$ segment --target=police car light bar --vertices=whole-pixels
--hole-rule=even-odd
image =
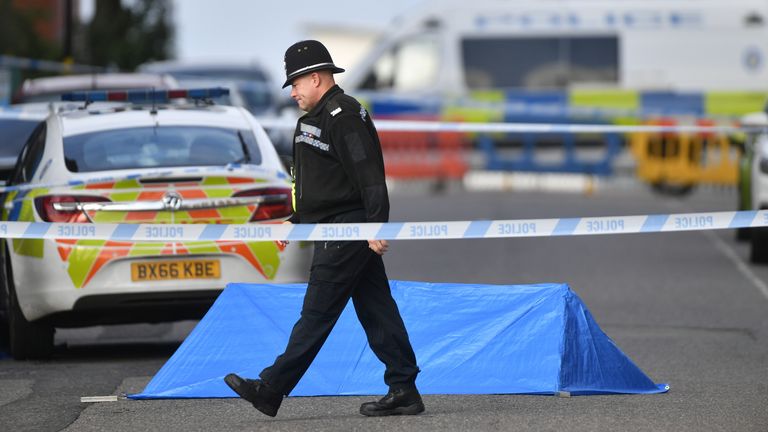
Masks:
[[[149,103],[156,102],[164,102],[174,99],[210,99],[224,96],[229,94],[229,89],[217,87],[219,88],[185,89],[159,90],[144,89],[121,91],[90,91],[66,93],[61,95],[61,101],[84,102],[88,103],[95,102],[129,102],[138,103],[145,102]]]

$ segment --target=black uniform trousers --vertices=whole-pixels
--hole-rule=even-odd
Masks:
[[[358,318],[364,329],[369,345],[375,354],[386,366],[384,381],[392,389],[413,387],[419,370],[408,335],[396,304],[392,297],[382,258],[368,247],[367,241],[331,241],[327,242],[315,242],[310,277],[300,317],[292,331],[284,353],[277,357],[275,363],[261,372],[260,377],[271,387],[285,395],[289,394],[309,367],[327,338],[351,297]],[[362,222],[366,219],[364,211],[360,210],[332,216],[322,223],[351,223]]]

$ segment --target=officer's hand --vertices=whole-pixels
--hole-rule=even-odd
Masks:
[[[288,245],[289,243],[289,241],[285,240],[278,240],[277,243],[279,246],[284,247]],[[283,224],[292,224],[292,222],[286,220],[286,221],[283,222]]]
[[[386,240],[368,240],[369,246],[369,248],[379,255],[383,255],[388,249],[388,241]]]

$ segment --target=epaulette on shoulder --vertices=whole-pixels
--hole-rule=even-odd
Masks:
[[[343,111],[337,100],[331,99],[326,104],[326,108],[329,112],[332,117],[334,117]]]

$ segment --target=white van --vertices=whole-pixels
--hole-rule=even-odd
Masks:
[[[737,116],[761,109],[768,95],[768,0],[498,0],[450,1],[440,0],[410,14],[394,26],[364,60],[342,77],[342,86],[366,102],[379,118],[404,117],[445,118],[452,106],[480,101],[505,103],[512,110],[482,120],[513,121],[519,114],[534,115],[538,105],[555,105],[570,109],[587,107],[629,111],[645,115]]]

